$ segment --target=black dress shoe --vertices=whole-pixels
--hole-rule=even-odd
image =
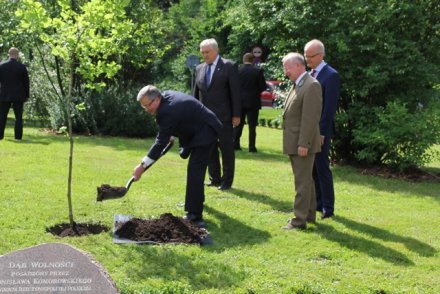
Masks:
[[[234,149],[235,150],[240,151],[243,149],[239,146],[235,146]]]
[[[202,214],[191,213],[187,213],[184,217],[183,215],[183,219],[188,220],[200,227],[203,228],[205,227],[205,222],[204,224]]]
[[[322,214],[321,219],[332,218],[334,215],[334,213],[332,212],[326,212]]]
[[[194,222],[198,222],[203,221],[203,219],[202,214],[200,214],[188,212],[183,218],[184,219]]]
[[[219,188],[217,189],[222,191],[231,189],[231,185],[230,185],[223,183],[218,187]]]
[[[220,182],[212,181],[210,181],[210,182],[206,184],[206,186],[211,187],[218,187],[222,184]]]
[[[249,148],[249,152],[252,153],[257,153],[257,149],[255,148]]]

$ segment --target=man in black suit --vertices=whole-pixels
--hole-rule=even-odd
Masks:
[[[14,134],[16,140],[21,140],[23,132],[23,123],[22,119],[24,102],[29,98],[29,79],[28,72],[25,66],[18,62],[19,52],[17,48],[13,47],[9,49],[9,59],[0,63],[0,140],[4,139],[4,132],[7,120],[7,115],[12,105],[15,117],[15,125]]]
[[[208,108],[214,112],[223,124],[223,129],[220,131],[218,141],[212,150],[210,162],[208,166],[208,171],[210,179],[208,186],[216,186],[221,190],[226,190],[231,188],[233,182],[235,169],[235,158],[233,142],[234,137],[233,128],[239,125],[241,112],[240,89],[238,70],[237,65],[231,61],[220,57],[219,52],[218,45],[215,39],[206,39],[200,43],[200,51],[205,62],[196,67],[196,81],[195,85],[194,96],[198,99]],[[222,167],[223,175],[221,175],[221,169],[219,157],[219,147],[222,155]]]
[[[256,145],[256,128],[258,120],[259,111],[261,108],[261,104],[260,93],[266,88],[266,84],[263,71],[262,69],[252,65],[253,63],[254,57],[252,53],[246,53],[243,57],[243,66],[239,68],[239,74],[241,86],[240,94],[241,98],[241,107],[242,105],[240,125],[234,129],[234,146],[235,150],[241,150],[240,141],[245,120],[247,118],[249,133],[249,152],[257,152]]]
[[[187,172],[187,179],[185,203],[186,218],[192,221],[200,224],[202,222],[203,204],[205,199],[204,190],[204,180],[209,160],[210,151],[213,145],[222,129],[222,125],[214,113],[193,97],[184,93],[173,91],[164,91],[162,94],[156,86],[148,85],[141,89],[137,96],[137,100],[146,111],[156,115],[156,120],[159,126],[159,130],[155,142],[150,148],[147,155],[143,159],[141,163],[134,168],[133,175],[136,181],[140,178],[147,166],[159,159],[161,152],[173,137],[178,137],[181,151],[181,157],[185,159],[189,157]]]

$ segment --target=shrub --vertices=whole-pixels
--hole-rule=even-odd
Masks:
[[[424,106],[420,104],[417,106],[415,111],[411,111],[406,104],[396,101],[388,102],[385,107],[376,107],[372,108],[362,107],[361,114],[354,129],[354,139],[353,143],[358,146],[357,151],[355,155],[358,160],[371,164],[385,164],[400,170],[405,170],[417,166],[421,166],[427,163],[431,159],[431,155],[426,152],[433,143],[439,140],[439,133],[434,131],[440,129],[440,117],[439,113],[440,105],[438,101],[433,101],[428,105]]]
[[[141,108],[136,100],[136,96],[140,87],[135,87],[130,85],[124,86],[114,85],[108,87],[100,93],[95,92],[90,94],[86,100],[87,110],[86,114],[88,118],[89,124],[95,124],[98,132],[105,135],[135,137],[146,137],[156,135],[158,128],[153,116],[146,112]]]

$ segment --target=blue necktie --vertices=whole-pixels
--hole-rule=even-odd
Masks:
[[[213,64],[208,64],[208,67],[206,71],[205,78],[205,83],[207,87],[210,85],[211,79],[211,65]]]

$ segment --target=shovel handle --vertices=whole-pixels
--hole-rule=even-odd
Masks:
[[[174,143],[173,141],[170,141],[164,148],[161,153],[159,158],[163,156],[165,154],[170,150]],[[132,176],[128,181],[126,185],[126,187],[127,191],[128,191],[132,183],[135,181],[134,176]],[[144,168],[144,172],[151,167],[154,163],[154,162]]]
[[[159,157],[159,158],[166,154],[171,148],[173,146],[174,142],[172,141],[170,141],[164,148],[161,153]],[[144,168],[144,172],[145,171],[151,167],[157,160],[153,162],[149,165]]]
[[[132,176],[128,181],[125,187],[126,187],[127,192],[128,191],[130,187],[134,180],[134,176]]]

